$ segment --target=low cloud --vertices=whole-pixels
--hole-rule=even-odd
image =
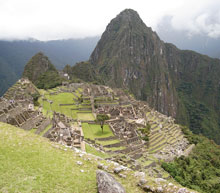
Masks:
[[[169,15],[171,19],[170,20],[172,27],[176,30],[182,31],[186,31],[187,32],[189,36],[197,34],[201,34],[206,35],[212,38],[216,38],[220,37],[220,1],[214,0],[199,0],[201,1],[194,0],[190,0],[192,1],[188,1],[180,7],[172,12],[172,13],[166,15]]]
[[[93,0],[81,0],[81,1],[65,0],[0,0],[0,39],[18,39],[33,38],[41,40],[45,40],[71,38],[82,38],[88,36],[94,36],[99,35],[104,31],[106,26],[118,13],[127,8],[131,8],[137,11],[147,26],[152,27],[155,31],[156,27],[163,17],[169,15],[171,16],[171,25],[177,30],[183,30],[187,31],[189,35],[202,33],[212,37],[220,37],[220,0],[165,0],[140,0],[136,1],[132,0],[113,0],[109,1]]]

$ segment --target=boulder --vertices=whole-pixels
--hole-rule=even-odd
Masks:
[[[148,181],[144,178],[143,178],[139,181],[139,185],[142,186],[146,184],[147,182]]]
[[[114,173],[118,174],[122,171],[126,169],[122,166],[120,166],[114,169]]]
[[[157,187],[157,192],[160,193],[164,192],[163,188],[161,187]]]
[[[101,170],[97,170],[96,172],[96,176],[98,188],[98,193],[126,193],[125,189],[123,188],[121,184],[116,181],[115,178],[106,172]]]
[[[126,178],[126,175],[120,173],[119,176],[119,177],[124,178]]]
[[[186,188],[180,188],[178,191],[178,193],[187,193],[188,192]]]
[[[82,165],[82,162],[80,161],[75,162],[79,165]]]

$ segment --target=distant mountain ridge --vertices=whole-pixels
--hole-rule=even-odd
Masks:
[[[45,42],[35,40],[35,41],[31,40],[9,41],[0,41],[0,96],[12,85],[20,78],[24,69],[25,64],[29,61],[32,56],[39,52],[42,52],[49,57],[51,61],[56,67],[56,68],[61,69],[67,64],[73,65],[77,62],[88,60],[90,55],[96,44],[99,38],[100,37],[90,37],[92,38],[78,39],[60,40],[56,40]]]
[[[180,50],[173,45],[161,41],[157,34],[144,24],[136,11],[130,9],[126,9],[110,22],[107,27],[91,56],[88,62],[80,63],[73,67],[70,76],[80,78],[86,81],[97,81],[113,87],[118,87],[127,89],[139,99],[147,101],[151,107],[169,116],[175,117],[178,123],[189,126],[194,133],[202,133],[220,144],[220,118],[220,76],[220,60],[211,58],[207,56],[199,54],[193,51],[184,50]],[[87,72],[86,76],[79,72],[78,68],[82,72]]]

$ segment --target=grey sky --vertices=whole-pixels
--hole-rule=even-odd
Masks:
[[[212,37],[220,37],[220,0],[113,0],[109,1],[99,0],[0,0],[0,39],[23,39],[32,37],[33,38],[41,40],[61,39],[70,38],[83,38],[83,37],[100,35],[105,29],[110,20],[115,17],[118,13],[127,8],[131,8],[137,11],[147,26],[149,26],[156,30],[157,25],[166,14],[172,16],[172,24],[175,29],[181,30],[185,30],[190,34],[204,33]]]

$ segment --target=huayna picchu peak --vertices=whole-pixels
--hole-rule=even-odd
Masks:
[[[137,12],[130,9],[127,9],[122,12],[108,24],[88,62],[82,62],[73,67],[70,74],[73,79],[77,78],[87,81],[93,81],[114,87],[128,89],[138,99],[147,101],[151,107],[166,115],[174,117],[178,123],[188,126],[195,133],[201,133],[216,141],[215,142],[220,143],[220,126],[219,122],[220,112],[218,107],[219,103],[219,85],[220,77],[216,74],[220,74],[220,60],[211,58],[192,51],[184,50],[180,50],[173,45],[168,43],[164,43],[152,29],[146,26],[139,16]],[[78,71],[80,69],[88,74],[84,76]]]
[[[220,60],[216,59],[187,50],[180,50],[173,45],[161,41],[159,37],[151,28],[146,26],[137,12],[131,9],[125,9],[110,21],[90,57],[87,61],[82,61],[73,66],[67,64],[63,70],[58,71],[45,54],[40,52],[33,56],[25,66],[22,77],[0,98],[0,192],[36,192],[135,193],[220,193],[220,146],[200,133],[220,143],[220,76]]]

